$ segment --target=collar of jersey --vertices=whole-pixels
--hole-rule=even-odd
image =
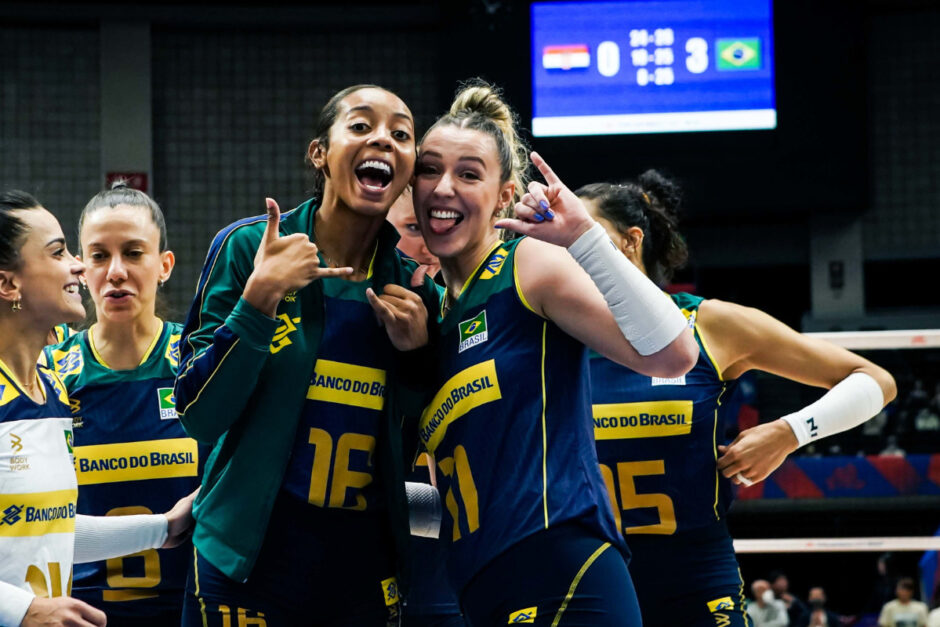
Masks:
[[[9,367],[0,358],[0,373],[27,399],[37,405],[44,405],[48,400],[48,396],[46,393],[45,384],[39,374],[38,367],[35,373],[36,378],[43,398],[43,402],[39,403],[28,393],[24,385],[20,383]]]
[[[491,257],[494,251],[506,243],[502,240],[498,240],[486,253],[464,283],[461,289],[449,310],[448,314],[455,309],[460,299],[467,290],[477,279],[482,267]],[[440,316],[442,320],[446,316],[444,312],[444,304],[446,300],[446,291],[445,296],[440,299]]]
[[[92,325],[88,330],[87,334],[88,344],[91,351],[96,361],[102,366],[110,370],[115,370],[104,359],[98,351],[95,345],[92,331],[96,325]],[[142,357],[140,362],[137,367],[143,366],[150,357],[154,349],[163,335],[166,327],[166,322],[161,320],[161,325],[148,348]]]

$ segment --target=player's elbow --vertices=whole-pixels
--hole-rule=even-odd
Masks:
[[[886,370],[879,368],[875,378],[881,387],[884,397],[884,404],[886,405],[894,400],[897,396],[897,385],[893,376]]]
[[[699,350],[691,330],[685,329],[681,334],[662,350],[649,356],[649,375],[664,378],[673,378],[682,376],[691,370],[695,365],[698,359]]]

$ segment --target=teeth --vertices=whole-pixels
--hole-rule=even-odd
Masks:
[[[455,219],[460,217],[460,214],[457,212],[449,210],[431,210],[429,215],[433,218],[442,219]]]
[[[391,169],[389,165],[383,162],[375,160],[369,160],[362,163],[357,169],[369,168],[376,169],[380,170],[384,172],[388,175],[391,175]]]
[[[67,286],[66,285],[65,291],[69,293],[78,293],[79,290],[78,285],[71,284]]]

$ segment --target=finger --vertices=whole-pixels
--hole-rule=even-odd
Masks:
[[[423,285],[425,278],[428,273],[430,269],[430,265],[419,265],[418,267],[412,275],[410,283],[411,287],[419,287]]]
[[[391,308],[378,297],[372,288],[367,288],[366,295],[369,302],[379,319],[380,323],[394,322],[395,318],[394,313]]]
[[[351,275],[355,270],[351,267],[340,267],[336,268],[316,266],[313,270],[314,274],[314,278],[319,278],[340,276]]]
[[[537,224],[523,221],[518,219],[505,218],[497,221],[494,225],[495,228],[502,229],[506,229],[522,235],[529,235],[533,233]]]
[[[408,311],[414,308],[415,304],[412,300],[399,297],[387,294],[378,295],[379,300],[391,307],[395,316],[403,315],[407,315]]]
[[[723,455],[728,449],[728,445],[718,445],[717,448],[718,452]]]
[[[521,202],[514,205],[513,212],[516,218],[524,220],[533,223],[541,223],[546,219],[534,208]]]
[[[549,186],[562,186],[564,185],[560,178],[556,175],[547,163],[538,153],[533,151],[530,156],[533,163],[540,172]]]
[[[99,627],[104,627],[106,624],[106,617],[105,613],[83,602],[82,602],[78,609],[82,618],[88,621],[92,625]]]
[[[278,239],[279,235],[279,230],[280,214],[279,207],[275,200],[271,198],[266,198],[267,220],[263,237],[263,242],[271,242]]]
[[[529,193],[525,196],[530,196],[537,206],[539,211],[546,219],[550,220],[554,218],[554,214],[550,208],[551,203],[550,202],[546,195],[546,190],[545,186],[533,181],[529,185]]]
[[[388,284],[383,287],[383,295],[393,296],[402,299],[414,302],[420,302],[420,297],[411,290],[402,286],[395,284]]]
[[[741,484],[748,487],[754,485],[755,481],[753,481],[747,478],[741,473],[736,473],[735,477]]]
[[[539,210],[539,203],[538,199],[530,193],[525,193],[527,194],[523,195],[519,202],[537,211]]]

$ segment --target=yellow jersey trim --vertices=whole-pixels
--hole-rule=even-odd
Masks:
[[[541,417],[542,435],[543,457],[542,462],[543,484],[543,498],[544,520],[545,528],[548,529],[549,525],[549,518],[547,498],[547,436],[546,413],[547,403],[546,394],[545,371],[546,347],[547,321],[543,323],[542,340],[541,363],[541,392],[542,406]]]
[[[456,304],[469,287],[476,281],[479,271],[490,258],[495,250],[502,246],[504,242],[497,241],[486,253],[468,277],[467,281],[463,285],[454,302],[450,309],[451,310],[455,309]],[[440,312],[441,318],[445,318],[444,306],[447,299],[447,291],[440,302]]]
[[[724,382],[723,374],[721,369],[714,358],[707,342],[701,331],[699,324],[696,322],[694,325],[695,332],[699,339],[706,354],[720,381]]]
[[[144,353],[137,367],[143,366],[148,360],[163,334],[166,322],[162,321],[159,329],[148,347]],[[93,331],[97,323],[89,328],[88,333],[89,346],[94,357],[102,366],[110,370],[116,370],[110,366],[99,352],[95,344]]]
[[[10,395],[5,388],[0,401],[0,406],[4,405],[19,396],[22,396],[37,405],[44,405],[48,400],[44,384],[39,374],[38,369],[34,370],[36,381],[43,398],[43,403],[37,403],[26,391],[25,386],[21,384],[10,368],[0,358],[0,372],[13,388],[13,395]]]
[[[519,278],[518,271],[518,267],[514,259],[513,268],[513,279],[516,292],[519,299],[523,306],[528,309],[533,313],[542,317],[530,304],[527,300],[523,292]]]
[[[612,545],[608,542],[605,542],[586,560],[574,578],[570,586],[566,596],[557,613],[552,623],[552,627],[557,627],[561,620],[562,616],[574,594],[579,583],[588,569],[600,556],[604,552]]]

